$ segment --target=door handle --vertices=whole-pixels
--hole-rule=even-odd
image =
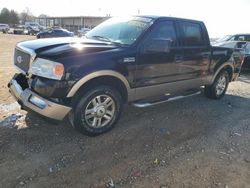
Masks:
[[[181,55],[176,55],[175,58],[175,62],[178,63],[182,62],[183,60],[183,56]]]

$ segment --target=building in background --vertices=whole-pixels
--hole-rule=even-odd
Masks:
[[[106,17],[88,16],[82,16],[58,17],[53,17],[42,16],[35,18],[35,22],[40,24],[41,26],[48,27],[61,27],[70,31],[75,32],[76,32],[82,28],[87,28],[91,29],[109,18],[110,17]]]

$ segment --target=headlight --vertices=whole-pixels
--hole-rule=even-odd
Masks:
[[[30,73],[35,75],[43,77],[52,79],[61,80],[61,79],[64,74],[64,66],[60,63],[44,59],[40,58],[37,58],[31,65]]]

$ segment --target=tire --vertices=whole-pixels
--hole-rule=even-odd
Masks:
[[[205,88],[204,92],[207,97],[213,99],[221,99],[225,94],[227,90],[229,82],[229,75],[227,71],[226,70],[222,70],[216,77],[212,85],[205,86]]]
[[[90,136],[96,136],[107,132],[111,130],[115,125],[119,119],[122,111],[123,104],[121,94],[115,89],[109,86],[99,86],[90,90],[86,93],[82,95],[78,95],[73,103],[73,111],[70,115],[70,121],[75,129],[84,134]]]

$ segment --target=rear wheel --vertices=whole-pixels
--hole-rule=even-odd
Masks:
[[[101,86],[94,88],[89,91],[76,99],[74,103],[74,110],[71,116],[71,121],[76,129],[82,133],[89,136],[95,136],[106,132],[110,130],[114,127],[116,123],[119,119],[122,109],[122,99],[120,93],[115,89],[109,86]]]
[[[215,99],[219,99],[223,97],[225,94],[228,87],[229,81],[229,75],[227,71],[223,70],[216,76],[216,77],[212,85],[206,86],[205,87],[205,95],[209,98]]]

